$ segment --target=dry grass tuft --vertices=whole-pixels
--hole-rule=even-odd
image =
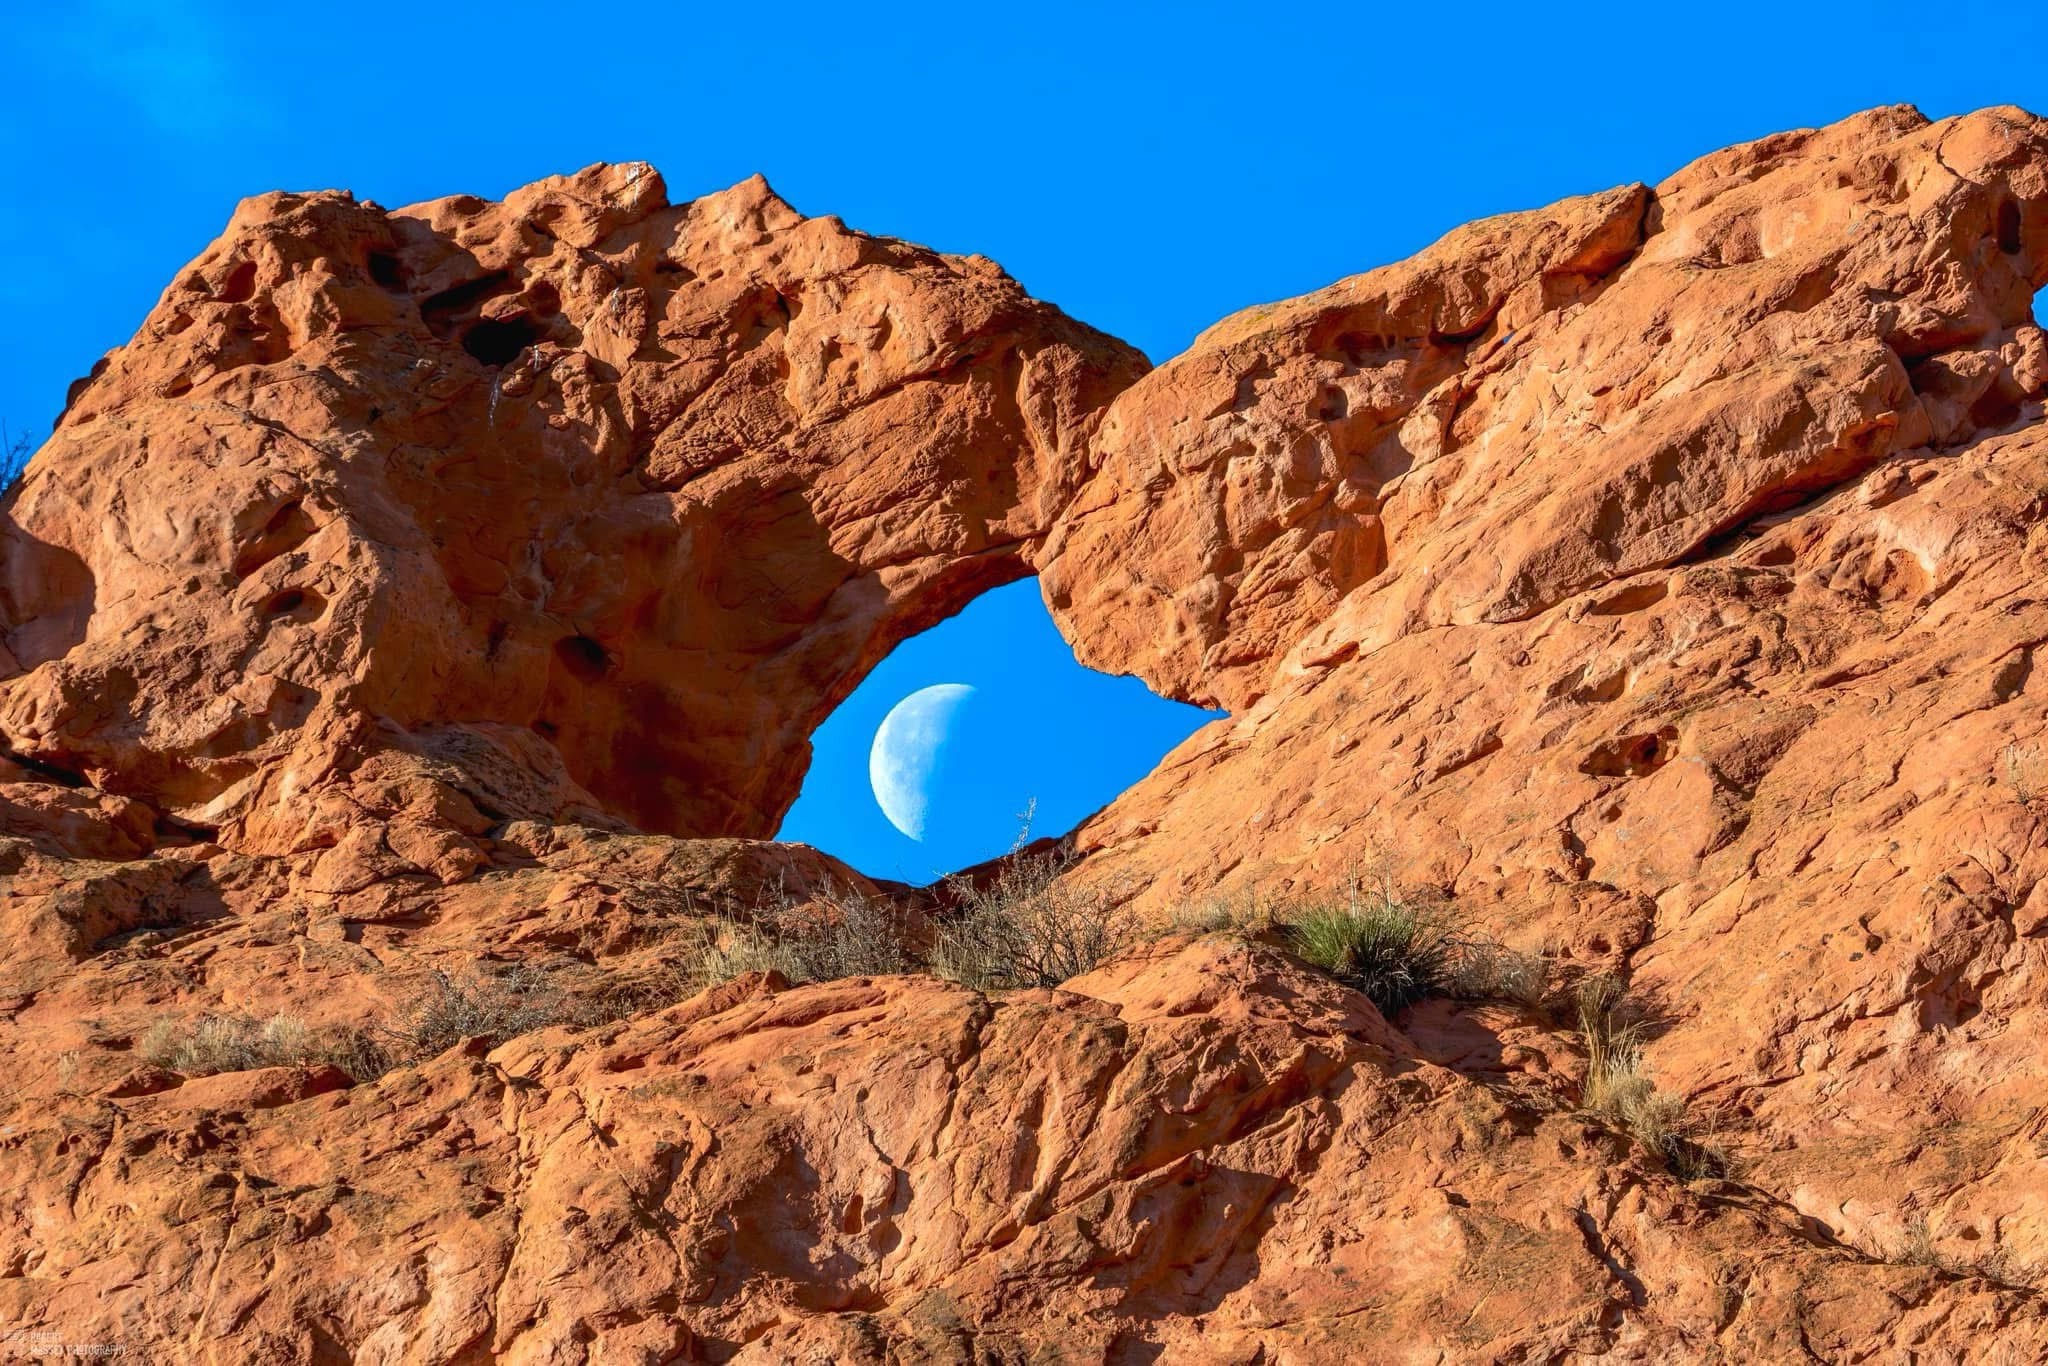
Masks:
[[[710,917],[697,928],[694,944],[687,947],[676,971],[677,999],[749,972],[777,972],[793,984],[918,971],[918,961],[906,944],[900,918],[888,905],[847,892],[803,902],[781,901],[745,917],[725,914]]]
[[[2017,1261],[2003,1250],[1959,1256],[1944,1250],[1937,1244],[1926,1213],[1917,1213],[1906,1220],[1897,1243],[1884,1259],[1897,1263],[1927,1267],[1952,1277],[1981,1279],[2002,1287],[2037,1292],[2043,1287],[2043,1278],[2035,1269]]]
[[[1275,932],[1278,927],[1276,903],[1251,894],[1216,895],[1206,900],[1177,907],[1169,918],[1156,927],[1155,935],[1231,933],[1252,937]]]
[[[373,1038],[359,1030],[345,1028],[317,1031],[295,1016],[279,1013],[263,1019],[237,1014],[207,1014],[185,1023],[159,1019],[144,1035],[138,1048],[145,1061],[189,1077],[194,1077],[280,1066],[334,1065],[358,1082],[380,1077],[391,1063],[387,1053]]]
[[[521,964],[494,972],[474,967],[457,976],[438,970],[402,1007],[398,1021],[388,1032],[397,1053],[410,1060],[429,1059],[466,1040],[479,1037],[494,1046],[523,1033],[556,1024],[593,1023],[587,1003],[557,988],[543,971],[531,965]]]
[[[1680,1098],[1659,1092],[1647,1073],[1643,1052],[1647,1025],[1630,1009],[1624,985],[1615,977],[1600,975],[1581,980],[1576,993],[1578,1024],[1588,1053],[1587,1077],[1582,1098],[1585,1108],[1610,1118],[1639,1143],[1658,1154],[1674,1174],[1687,1181],[1729,1175],[1730,1159],[1718,1146],[1697,1136],[1696,1126]]]
[[[2037,745],[2012,742],[2002,748],[1999,755],[2000,776],[2006,786],[2021,805],[2032,809],[2048,788],[2048,764]]]
[[[953,914],[940,924],[928,959],[933,973],[980,991],[1055,986],[1094,969],[1138,940],[1138,927],[1132,914],[1102,890],[1078,888],[1060,879],[1073,860],[1060,852],[1050,850],[1016,855],[1001,866],[992,881],[979,885],[961,876],[947,883],[957,903]]]
[[[1540,956],[1514,951],[1488,938],[1461,939],[1447,986],[1449,994],[1464,1001],[1508,1001],[1539,1010],[1551,999],[1551,965]]]

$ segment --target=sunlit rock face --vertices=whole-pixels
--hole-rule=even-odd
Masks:
[[[802,219],[756,184],[672,208],[645,167],[602,167],[489,204],[463,198],[391,213],[332,194],[255,200],[89,385],[4,511],[0,985],[0,1321],[166,1360],[1509,1360],[2041,1359],[2048,1234],[2038,1156],[2048,714],[2035,673],[2048,565],[2048,345],[2028,310],[2048,275],[2048,124],[2011,109],[1933,123],[1896,108],[1715,153],[1668,179],[1465,227],[1414,259],[1225,321],[1162,368],[1032,302],[998,270]],[[892,640],[1033,567],[1082,660],[1233,711],[1079,832],[1075,879],[1156,918],[1210,893],[1325,888],[1374,855],[1557,973],[1610,970],[1658,1017],[1647,1072],[1743,1162],[1739,1181],[1699,1180],[1581,1106],[1586,1053],[1565,1012],[1431,999],[1393,1019],[1264,942],[1180,934],[1052,988],[989,997],[922,975],[863,975],[807,987],[752,973],[680,1002],[661,986],[711,911],[871,893],[858,875],[802,847],[674,834],[758,833],[793,792],[809,730]],[[474,1038],[370,1081],[323,1061],[186,1076],[147,1059],[153,1021],[287,1011],[326,1031],[387,1025],[406,987],[483,956],[618,991],[609,1008],[499,1043]]]
[[[948,257],[797,213],[757,180],[677,206],[652,168],[630,164],[542,182],[494,204],[463,196],[390,212],[342,194],[269,195],[244,202],[224,235],[171,285],[136,337],[82,386],[9,512],[2,724],[15,750],[218,831],[233,847],[275,854],[345,840],[366,816],[414,825],[401,859],[444,874],[474,860],[469,839],[493,819],[602,814],[666,834],[767,835],[797,792],[810,731],[887,649],[992,586],[1028,573],[1026,553],[1083,472],[1082,439],[1107,399],[1144,369],[1137,353],[1040,305],[987,259]]]
[[[2038,1276],[2048,1265],[2040,1187],[2001,1151],[2028,1123],[2048,981],[2041,940],[2048,854],[2040,823],[2048,718],[2035,656],[2047,633],[2047,343],[2031,307],[2048,274],[2048,124],[2012,109],[1932,123],[1897,108],[1716,153],[1663,181],[1466,227],[1412,260],[1226,320],[1115,400],[1098,437],[1101,470],[1050,540],[1043,581],[1083,660],[1127,663],[1184,695],[1226,698],[1234,713],[1081,831],[1085,878],[1129,889],[1156,915],[1216,890],[1325,887],[1383,854],[1408,882],[1441,888],[1490,931],[1568,964],[1621,971],[1669,1023],[1647,1052],[1659,1084],[1693,1098],[1754,1146],[1756,1179],[1857,1246],[1887,1256],[1924,1223],[1946,1249],[1991,1240]]]

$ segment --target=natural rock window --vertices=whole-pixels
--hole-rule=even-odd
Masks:
[[[777,837],[812,844],[875,876],[921,883],[1003,853],[1020,839],[1065,835],[1151,771],[1171,749],[1222,713],[1161,699],[1136,678],[1100,674],[1081,666],[1054,626],[1034,578],[989,592],[943,623],[903,643],[871,673],[814,735],[811,769]]]

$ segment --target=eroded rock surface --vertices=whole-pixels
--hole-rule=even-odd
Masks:
[[[1117,399],[1102,429],[1102,472],[1056,535],[1045,582],[1084,659],[1132,661],[1166,689],[1228,701],[1235,719],[1206,729],[1083,831],[1087,870],[1159,909],[1214,889],[1327,885],[1375,846],[1518,946],[1589,966],[1621,966],[1672,1025],[1649,1050],[1655,1071],[1749,1145],[1760,1181],[1861,1247],[1882,1253],[1922,1221],[1945,1256],[2048,1270],[2048,1227],[2028,1186],[2042,1084],[2048,706],[2033,669],[2045,639],[2048,342],[2029,309],[2048,276],[2048,123],[2009,109],[1930,124],[1909,110],[1886,110],[1711,155],[1649,191],[1620,191],[1464,228],[1416,259],[1224,323]]]
[[[165,1362],[2036,1360],[2048,1354],[2048,1218],[2041,1167],[2048,711],[2032,672],[2048,630],[2048,344],[2031,309],[2048,276],[2048,124],[2012,109],[1939,122],[1894,108],[1716,153],[1666,179],[1469,225],[1413,259],[1226,320],[1160,368],[1032,300],[997,269],[803,218],[757,182],[674,207],[649,167],[600,167],[511,195],[388,211],[331,193],[255,199],[87,385],[0,515],[0,1328]],[[1265,943],[1175,932],[1054,990],[987,996],[921,975],[791,985],[758,972],[679,1000],[664,976],[712,912],[876,890],[826,856],[764,841],[803,773],[808,733],[894,641],[1034,568],[1080,657],[1230,711],[1079,832],[1075,873],[1157,919],[1209,896],[1325,888],[1377,855],[1555,968],[1613,971],[1662,1017],[1647,1064],[1738,1159],[1731,1179],[1691,1179],[1582,1105],[1587,1061],[1568,1019],[1508,1003],[1425,1002],[1393,1018]],[[157,1022],[284,1013],[328,1033],[387,1028],[414,987],[483,961],[605,987],[624,1008],[358,1075],[326,1061],[187,1076],[141,1056]]]
[[[1028,568],[1024,554],[1080,476],[1083,439],[1103,403],[1144,366],[1138,354],[1032,300],[993,264],[870,237],[793,211],[758,180],[676,207],[651,167],[632,164],[539,183],[495,204],[464,196],[390,212],[339,193],[267,195],[244,203],[222,237],[172,285],[137,336],[82,386],[7,515],[0,726],[17,752],[210,829],[239,849],[283,854],[345,843],[373,826],[405,831],[391,855],[448,878],[476,864],[472,838],[495,820],[616,818],[678,836],[767,835],[796,796],[813,728],[891,646]]]

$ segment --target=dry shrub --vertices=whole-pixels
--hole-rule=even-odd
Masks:
[[[1509,949],[1490,938],[1473,938],[1460,941],[1447,985],[1449,995],[1469,1001],[1511,1001],[1533,1009],[1541,1008],[1550,996],[1550,964],[1541,957]]]
[[[707,918],[697,928],[697,942],[676,965],[678,1000],[703,989],[752,972],[775,972],[794,982],[798,964],[792,946],[786,944],[761,921],[720,915]]]
[[[2000,1286],[2038,1292],[2043,1278],[2033,1268],[2017,1261],[2004,1251],[1957,1255],[1938,1246],[1926,1213],[1916,1213],[1905,1221],[1898,1240],[1885,1260],[1930,1268],[1950,1276],[1980,1278]]]
[[[33,448],[28,434],[14,435],[4,424],[0,424],[0,493],[4,493],[20,480],[33,454]]]
[[[744,918],[728,914],[709,917],[697,927],[695,939],[677,965],[678,998],[749,972],[778,972],[793,984],[913,972],[920,965],[905,943],[899,916],[886,904],[847,891],[805,901],[780,900]]]
[[[239,1014],[208,1014],[186,1022],[159,1020],[144,1034],[139,1051],[147,1062],[192,1077],[283,1066],[334,1065],[357,1081],[374,1080],[391,1065],[387,1052],[364,1031],[343,1027],[317,1031],[293,1015],[279,1013],[263,1019]]]
[[[398,1053],[413,1061],[433,1057],[470,1038],[482,1038],[494,1046],[516,1036],[548,1025],[591,1022],[585,1013],[585,1003],[554,986],[542,970],[522,963],[494,973],[473,967],[459,976],[437,970],[403,1005],[397,1024],[388,1031]]]
[[[1615,977],[1600,975],[1581,980],[1576,993],[1577,1017],[1589,1060],[1583,1098],[1585,1108],[1608,1117],[1640,1143],[1658,1154],[1682,1181],[1727,1175],[1729,1159],[1719,1147],[1696,1136],[1697,1127],[1680,1098],[1658,1092],[1646,1069],[1643,1053],[1647,1026],[1628,1003],[1624,985]]]
[[[980,991],[1055,986],[1090,971],[1135,942],[1138,928],[1131,913],[1102,890],[1079,887],[1061,879],[1074,860],[1057,849],[1011,855],[985,884],[960,876],[947,881],[956,909],[939,926],[929,955],[931,972]]]
[[[840,894],[788,908],[774,919],[776,935],[791,957],[791,981],[822,981],[913,972],[917,964],[903,942],[900,919],[885,905],[858,895]]]
[[[2048,764],[2037,745],[2012,742],[2002,748],[1999,755],[2000,773],[2004,782],[2019,803],[2031,809],[2048,789]]]
[[[1200,934],[1229,933],[1251,936],[1271,931],[1276,924],[1274,903],[1248,893],[1214,896],[1204,901],[1177,907],[1166,921],[1157,927],[1156,934],[1163,935],[1186,933]]]

